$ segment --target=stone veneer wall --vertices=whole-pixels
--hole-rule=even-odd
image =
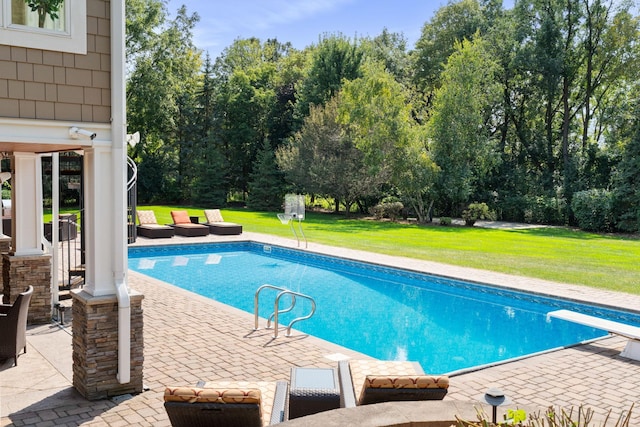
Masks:
[[[143,295],[136,293],[130,294],[131,320],[131,358],[130,383],[120,384],[117,379],[118,365],[118,303],[115,295],[95,297],[81,290],[73,290],[72,294],[73,302],[72,310],[73,316],[72,326],[73,334],[73,384],[77,391],[89,400],[96,400],[129,393],[140,393],[143,389],[143,316],[142,303]]]
[[[34,291],[30,303],[28,314],[28,324],[45,324],[50,323],[52,317],[51,294],[51,255],[22,256],[14,256],[10,254],[3,254],[3,280],[4,288],[3,292],[6,298],[12,303],[17,299],[18,294],[25,291],[29,285],[33,285]]]
[[[10,251],[11,243],[11,238],[9,237],[0,235],[0,254],[5,254]],[[10,291],[9,288],[5,289],[4,286],[4,281],[3,279],[2,298],[1,303],[6,304],[10,304],[11,302],[9,298]],[[3,260],[2,256],[0,256],[0,260]]]

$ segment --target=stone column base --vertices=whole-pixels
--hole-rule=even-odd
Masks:
[[[11,238],[3,234],[0,234],[0,254],[4,255],[10,252],[11,242]],[[9,295],[9,291],[4,289],[4,278],[3,280],[2,295],[2,299],[0,302],[4,304],[9,304],[11,303]],[[1,255],[0,258],[1,262],[4,263],[3,257]]]
[[[143,295],[135,292],[130,295],[131,319],[131,334],[130,383],[120,384],[117,379],[118,367],[118,303],[115,295],[93,296],[81,290],[75,290],[71,292],[73,300],[72,312],[73,350],[73,384],[77,391],[89,400],[96,400],[129,393],[139,393],[143,391],[143,316],[142,305]]]
[[[3,270],[4,298],[8,300],[12,304],[20,293],[25,291],[30,284],[34,289],[28,312],[28,324],[45,324],[50,323],[52,317],[51,274],[51,256],[47,254],[28,256],[16,256],[9,254],[3,254]]]

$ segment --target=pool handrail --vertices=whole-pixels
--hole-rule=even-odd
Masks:
[[[278,338],[278,315],[280,311],[278,310],[279,300],[282,296],[287,294],[292,295],[292,298],[296,296],[310,300],[312,306],[311,311],[308,315],[299,317],[292,320],[287,327],[286,337],[291,336],[291,329],[294,324],[300,321],[308,319],[312,317],[316,310],[315,300],[311,297],[307,295],[292,291],[286,290],[279,293],[276,298],[274,305],[274,311],[275,315],[274,320],[274,333],[273,338]]]
[[[284,291],[287,289],[268,284],[264,284],[258,288],[254,296],[254,330],[259,330],[259,298],[260,292],[264,289],[271,289],[279,291]],[[269,317],[267,323],[266,329],[270,329],[270,322],[276,313],[272,313]],[[295,305],[295,300],[292,300],[292,305],[287,309],[283,310],[283,312],[287,312],[292,310]]]
[[[292,311],[294,309],[296,301],[295,299],[295,295],[291,295],[291,303],[290,307],[282,310],[278,310],[273,312],[269,317],[267,320],[267,324],[266,329],[270,329],[272,320],[276,321],[275,320],[276,315],[280,313],[284,313]],[[278,306],[275,307],[278,308]]]
[[[258,288],[254,296],[254,330],[259,330],[259,298],[260,292],[264,289],[271,289],[279,291],[275,299],[274,306],[274,312],[268,317],[267,322],[266,329],[270,329],[271,325],[271,319],[274,319],[274,333],[273,338],[277,338],[279,326],[279,314],[289,312],[295,307],[296,301],[296,296],[307,299],[311,302],[312,308],[310,314],[293,319],[287,327],[286,336],[290,336],[291,329],[294,324],[302,320],[305,320],[313,316],[316,310],[315,300],[310,296],[272,285],[268,284],[264,284]],[[279,305],[280,298],[284,295],[291,295],[291,305],[287,308],[280,310]]]

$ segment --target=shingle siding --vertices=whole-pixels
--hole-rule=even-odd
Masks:
[[[87,54],[83,55],[19,47],[0,45],[0,117],[35,119],[81,121],[103,123],[109,123],[111,115],[110,100],[110,42],[109,1],[101,0],[87,0]]]

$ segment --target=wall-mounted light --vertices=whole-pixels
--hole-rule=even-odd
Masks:
[[[138,131],[132,134],[127,134],[126,139],[127,144],[131,146],[132,148],[136,146],[140,141],[140,132]]]

